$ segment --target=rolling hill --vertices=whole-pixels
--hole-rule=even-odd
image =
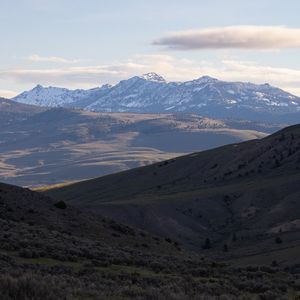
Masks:
[[[225,263],[218,259],[209,258],[187,250],[170,238],[156,236],[100,216],[95,215],[82,209],[77,209],[61,201],[56,202],[41,194],[11,185],[0,184],[0,298],[5,300],[26,299],[42,299],[46,300],[65,299],[145,299],[200,299],[213,300],[217,297],[236,300],[246,297],[251,300],[270,298],[277,300],[296,298],[300,291],[297,282],[299,271],[297,264],[283,265],[274,261],[271,265],[266,262],[259,266],[245,266]]]
[[[168,236],[179,243],[200,251],[209,238],[209,245],[216,253],[228,248],[228,260],[248,257],[251,262],[269,261],[275,259],[282,262],[299,262],[300,239],[300,201],[300,124],[282,130],[263,139],[231,144],[215,149],[176,158],[148,166],[58,188],[50,189],[46,193],[54,199],[63,200],[78,207],[88,209],[117,220],[162,236]]]
[[[2,98],[0,96],[0,123],[1,129],[3,129],[23,120],[24,120],[34,115],[34,114],[42,112],[46,110],[46,108],[30,105],[15,102],[8,99]]]
[[[0,181],[25,186],[57,184],[63,182],[81,180],[99,176],[153,163],[187,153],[211,148],[230,143],[263,137],[272,132],[279,129],[282,125],[271,125],[239,120],[221,120],[208,118],[190,114],[162,114],[100,113],[60,108],[49,109],[17,103],[6,99],[1,107],[0,156]]]

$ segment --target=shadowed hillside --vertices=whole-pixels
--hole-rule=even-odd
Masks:
[[[33,116],[35,114],[46,111],[47,109],[41,107],[19,103],[3,98],[0,97],[0,125],[2,130],[6,127],[12,126],[17,122],[23,121],[29,117]]]
[[[299,289],[298,281],[299,269],[295,264],[287,266],[280,265],[276,262],[259,266],[243,267],[221,263],[185,250],[183,246],[168,238],[162,238],[99,216],[71,207],[63,202],[53,202],[47,197],[32,191],[8,185],[0,184],[0,298],[7,300],[26,299],[30,300],[85,299],[194,299],[213,300],[217,297],[236,300],[241,299],[296,299]]]
[[[297,252],[300,248],[299,230],[300,210],[300,124],[285,129],[263,139],[230,145],[165,161],[160,163],[51,190],[47,192],[53,199],[62,200],[82,208],[86,208],[160,235],[168,236],[179,242],[197,249],[202,249],[206,239],[210,240],[212,252],[220,252],[225,245],[230,250],[226,256],[230,259],[246,256],[253,257],[253,261],[262,259],[260,255],[272,252],[281,262],[300,261]],[[274,256],[269,255],[269,261]]]

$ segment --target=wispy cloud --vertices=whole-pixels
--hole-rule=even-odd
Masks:
[[[7,98],[8,98],[8,99],[13,97],[17,95],[18,93],[14,91],[8,90],[4,90],[0,89],[0,97]]]
[[[68,59],[60,57],[54,56],[42,56],[35,54],[34,55],[30,55],[27,59],[32,62],[49,62],[56,63],[71,64],[75,64],[81,62],[81,60],[75,59]]]
[[[39,83],[45,85],[53,85],[73,87],[89,87],[106,83],[116,83],[121,80],[137,75],[153,71],[162,74],[171,80],[180,80],[191,79],[195,76],[200,76],[202,72],[210,71],[205,69],[207,62],[194,62],[187,59],[180,59],[167,55],[137,55],[132,58],[123,62],[116,62],[111,64],[103,65],[80,66],[74,67],[74,66],[51,68],[35,68],[0,70],[0,82],[8,81],[19,84],[35,84]],[[195,65],[202,67],[200,69],[195,67]]]
[[[167,55],[136,55],[132,59],[122,62],[103,65],[76,67],[71,66],[60,68],[34,69],[24,69],[0,70],[0,81],[2,85],[6,83],[16,83],[22,85],[36,85],[36,84],[64,86],[71,88],[86,88],[100,85],[106,83],[116,83],[121,80],[137,75],[153,71],[159,73],[168,80],[181,81],[194,79],[204,75],[209,75],[227,81],[248,81],[256,83],[269,83],[295,93],[300,96],[300,70],[289,68],[283,68],[268,66],[263,66],[251,61],[242,61],[235,59],[218,61],[213,63],[206,61],[195,61],[183,58],[182,59]]]
[[[165,46],[170,49],[185,50],[208,49],[272,49],[295,48],[300,48],[300,28],[289,28],[282,26],[231,26],[229,27],[220,27],[182,31],[171,33],[154,41],[153,44],[158,45]]]

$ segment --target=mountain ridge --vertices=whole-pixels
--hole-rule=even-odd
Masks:
[[[22,93],[12,99],[18,102],[51,107],[69,107],[102,112],[125,112],[146,113],[189,112],[201,114],[209,117],[222,118],[228,117],[269,121],[289,121],[290,125],[300,116],[300,98],[268,84],[256,84],[245,82],[228,82],[207,76],[203,76],[197,79],[184,82],[168,82],[161,76],[153,72],[123,80],[113,86],[108,85],[88,90],[70,90],[62,88],[36,86],[33,90]]]
[[[55,184],[67,181],[81,180],[106,174],[163,160],[186,153],[210,148],[226,144],[265,136],[275,131],[282,126],[236,120],[218,120],[191,114],[145,114],[123,113],[102,113],[64,108],[44,108],[17,103],[11,100],[6,100],[9,106],[5,105],[0,112],[0,124],[2,129],[0,133],[0,181],[26,186]]]
[[[255,257],[261,247],[270,250],[274,248],[274,239],[282,234],[292,243],[299,241],[299,225],[300,165],[300,124],[284,129],[263,139],[237,143],[172,159],[144,167],[73,184],[68,186],[48,190],[45,193],[57,200],[63,199],[73,205],[91,210],[154,233],[167,235],[185,245],[189,245],[198,249],[208,237],[215,248],[220,249],[224,243],[235,247],[231,237],[235,235],[239,237],[239,245],[243,250],[236,251],[234,255],[239,255],[245,251]]]

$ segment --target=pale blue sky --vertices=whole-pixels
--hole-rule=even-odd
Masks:
[[[218,28],[217,34],[222,35],[224,27],[236,27],[243,40],[245,29],[241,25],[258,26],[267,26],[271,31],[279,26],[284,26],[288,29],[300,29],[300,0],[254,0],[250,1],[234,0],[212,0],[208,1],[194,0],[181,1],[177,0],[107,0],[0,0],[0,27],[1,45],[0,68],[0,96],[10,96],[23,90],[32,88],[36,84],[63,86],[74,88],[97,86],[107,82],[116,83],[121,79],[151,71],[158,72],[168,80],[186,80],[206,75],[214,76],[226,80],[244,80],[258,82],[269,82],[300,95],[300,42],[295,45],[292,40],[300,39],[299,31],[286,33],[291,36],[285,47],[281,47],[280,35],[274,46],[260,49],[243,49],[239,46],[232,48],[220,47],[204,48],[177,50],[171,49],[170,45],[153,45],[153,41],[158,40],[172,32]],[[261,32],[262,38],[269,33]]]

